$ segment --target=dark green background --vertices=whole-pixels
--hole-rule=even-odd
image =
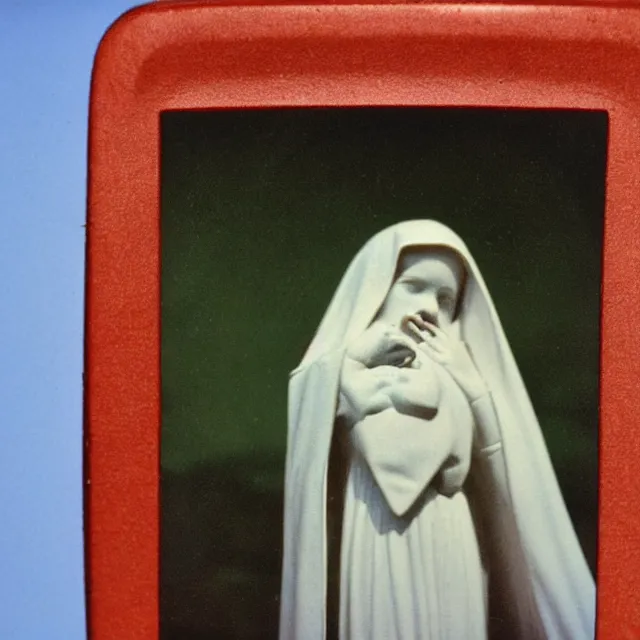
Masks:
[[[350,259],[372,234],[399,220],[436,217],[464,237],[487,282],[541,422],[569,509],[592,568],[596,554],[599,313],[607,117],[593,112],[403,109],[297,110],[166,113],[162,119],[162,488],[161,623],[163,640],[274,638],[277,626],[288,372],[298,364]]]

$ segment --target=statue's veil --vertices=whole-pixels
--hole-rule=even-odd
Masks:
[[[280,640],[325,640],[327,558],[326,521],[327,471],[341,364],[346,346],[371,324],[392,283],[402,249],[414,246],[438,246],[451,248],[461,256],[468,270],[460,317],[462,336],[492,394],[501,429],[509,482],[520,539],[531,575],[537,606],[549,640],[593,640],[595,619],[595,586],[568,514],[552,466],[539,425],[499,319],[486,286],[476,264],[462,240],[447,227],[433,220],[407,221],[383,230],[366,243],[350,264],[300,365],[291,374],[289,388],[288,440],[285,485],[284,544],[280,632]]]

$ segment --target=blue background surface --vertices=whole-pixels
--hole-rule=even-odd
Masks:
[[[102,0],[93,3],[80,0],[1,0],[0,5],[0,522],[0,636],[1,640],[79,640],[85,638],[82,519],[82,378],[87,116],[90,75],[95,50],[107,26],[134,3],[129,0]]]

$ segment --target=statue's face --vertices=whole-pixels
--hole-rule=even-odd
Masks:
[[[418,314],[428,321],[446,330],[453,324],[464,280],[464,266],[455,252],[444,249],[418,249],[403,253],[401,257],[398,274],[379,312],[377,320],[399,328],[403,318],[410,314]]]

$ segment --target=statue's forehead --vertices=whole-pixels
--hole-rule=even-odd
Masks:
[[[433,246],[415,245],[404,248],[401,252],[398,258],[397,271],[397,275],[419,265],[428,264],[444,264],[452,270],[458,282],[461,282],[466,271],[464,261],[458,252],[449,247],[438,245]]]

